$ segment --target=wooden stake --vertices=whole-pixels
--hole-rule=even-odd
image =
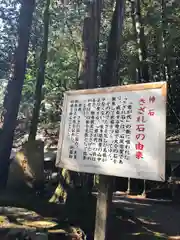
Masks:
[[[107,233],[109,229],[110,212],[112,204],[113,186],[113,179],[115,178],[108,176],[102,176],[101,174],[99,181],[99,190],[97,198],[96,215],[96,220],[95,231],[94,240],[106,240],[107,238]]]
[[[142,195],[145,196],[146,194],[146,180],[143,180],[143,190]]]
[[[129,194],[130,194],[131,188],[131,180],[132,179],[128,178],[128,188],[126,193]]]

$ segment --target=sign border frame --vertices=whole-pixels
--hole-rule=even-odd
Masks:
[[[61,162],[62,148],[64,136],[65,127],[64,127],[67,115],[67,110],[68,102],[67,100],[69,96],[76,95],[82,95],[97,94],[118,92],[139,91],[154,89],[161,89],[162,95],[165,99],[164,100],[166,103],[167,99],[167,82],[163,81],[159,82],[134,84],[119,86],[108,87],[102,88],[85,89],[77,90],[72,90],[64,92],[64,99],[63,103],[61,119],[60,126],[59,137],[57,150],[56,163],[55,162],[56,167],[59,167],[60,162]],[[161,150],[161,156],[163,153],[165,161],[166,161],[166,116],[165,118],[165,143],[163,149],[159,149],[160,152]],[[159,172],[161,172],[160,177],[163,182],[164,180],[163,175],[165,164],[165,162],[162,170],[162,166],[159,162]],[[165,117],[166,115],[167,107],[166,109],[165,107]]]

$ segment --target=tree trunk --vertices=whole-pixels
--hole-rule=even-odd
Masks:
[[[0,189],[4,189],[6,187],[7,179],[8,179],[9,161],[13,140],[14,132],[16,125],[16,121],[18,113],[19,106],[21,98],[21,94],[24,81],[26,65],[27,57],[29,42],[30,31],[32,22],[32,18],[35,4],[35,0],[23,0],[21,6],[19,19],[18,40],[18,46],[15,53],[14,64],[14,69],[12,77],[8,83],[6,95],[4,101],[4,120],[2,132],[0,136]]]
[[[137,68],[138,72],[139,82],[148,82],[149,80],[149,75],[147,59],[147,51],[145,37],[144,32],[144,28],[141,13],[141,9],[140,0],[131,0],[131,12],[132,20],[134,28],[135,36],[136,38],[136,42],[138,53],[139,67]]]
[[[47,0],[44,13],[44,36],[43,45],[40,57],[39,67],[37,75],[37,80],[35,94],[35,101],[32,118],[29,136],[29,140],[35,140],[37,131],[39,116],[40,109],[41,105],[42,95],[43,97],[42,89],[44,84],[45,76],[45,69],[47,57],[48,45],[48,41],[49,23],[49,12],[50,0]]]
[[[87,4],[86,16],[84,20],[83,33],[82,39],[83,41],[83,56],[84,58],[82,64],[82,73],[80,74],[79,87],[79,88],[84,89],[93,88],[97,87],[98,65],[99,43],[100,23],[103,0],[95,0],[88,3]],[[87,180],[88,190],[89,193],[91,194],[93,186],[94,181],[94,177],[92,174],[88,174],[88,176],[86,179],[86,175],[82,174],[82,177]]]
[[[118,84],[118,78],[119,58],[121,43],[124,16],[125,0],[116,0],[116,6],[113,15],[108,45],[108,50],[106,62],[103,69],[101,81],[101,86],[109,86]],[[108,176],[100,176],[99,183],[99,191],[97,199],[96,216],[95,236],[94,237],[95,240],[108,239],[109,225],[111,221],[111,216],[110,212],[111,212],[112,203],[113,187],[115,178]]]
[[[87,15],[84,20],[83,32],[83,36],[82,38],[83,42],[84,54],[84,59],[83,63],[82,72],[80,78],[79,88],[93,88],[97,87],[97,75],[98,61],[99,43],[100,21],[103,2],[103,0],[96,0],[89,2],[87,5]]]
[[[111,29],[108,42],[108,50],[107,54],[106,63],[103,68],[102,72],[101,83],[102,86],[108,86],[117,85],[118,83],[118,70],[120,51],[121,39],[121,35],[123,26],[122,24],[124,16],[125,6],[125,2],[126,1],[122,0],[120,1],[116,1],[116,4],[112,19],[111,25]]]
[[[162,28],[161,33],[162,31],[161,36],[161,41],[160,45],[161,51],[161,65],[162,79],[168,82],[170,79],[169,80],[168,69],[168,64],[166,52],[166,40],[165,40],[167,36],[166,29],[166,22],[165,18],[166,4],[164,0],[161,0],[161,30]]]
[[[136,22],[135,13],[136,15],[135,6],[135,2],[133,1],[131,1],[131,16],[133,28],[136,41],[136,47],[138,44],[137,45],[138,40],[136,39],[138,39],[138,35],[136,26]],[[138,63],[136,67],[136,83],[140,83],[138,82],[142,79],[142,75],[140,67],[140,63],[139,59],[140,59],[139,53],[142,51],[138,49]],[[129,183],[129,178],[128,181]],[[139,49],[139,46],[138,47]]]

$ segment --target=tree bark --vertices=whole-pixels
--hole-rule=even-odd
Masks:
[[[43,96],[42,89],[44,84],[45,78],[45,71],[47,56],[48,46],[48,42],[49,24],[49,19],[50,15],[49,12],[50,0],[47,0],[44,13],[44,36],[43,45],[40,57],[38,73],[37,74],[37,80],[35,94],[35,103],[34,105],[32,118],[29,136],[29,140],[35,140],[37,131],[39,116],[40,109],[41,105],[42,97]]]
[[[136,41],[136,45],[137,47],[138,32],[137,34],[136,24],[135,13],[136,15],[135,7],[135,3],[134,1],[130,1],[131,3],[131,16],[133,28]],[[139,56],[138,57],[136,56],[138,60],[138,62],[136,68],[136,83],[138,83],[140,82],[138,81],[142,79],[142,75],[140,67],[140,63],[139,61],[140,57]],[[142,50],[138,51],[138,56],[139,55],[139,52]]]
[[[11,151],[13,140],[14,132],[16,125],[16,121],[18,113],[19,106],[21,98],[21,94],[24,81],[26,65],[27,57],[29,42],[30,31],[32,23],[32,18],[35,5],[35,0],[23,0],[21,6],[19,19],[18,40],[18,46],[15,53],[14,62],[14,70],[11,78],[8,83],[6,95],[4,101],[4,120],[2,132],[0,136],[0,188],[1,190],[5,188],[7,183],[9,166],[9,159]]]
[[[167,34],[166,29],[167,25],[166,27],[166,22],[165,18],[166,18],[165,14],[166,8],[166,2],[163,0],[161,0],[161,33],[162,31],[161,36],[161,47],[160,45],[161,51],[161,65],[162,79],[168,82],[170,79],[169,80],[168,69],[168,63],[166,51],[166,42]]]
[[[93,88],[97,87],[98,67],[99,42],[100,24],[102,7],[103,5],[103,0],[94,0],[88,3],[87,2],[86,16],[84,20],[83,31],[82,39],[83,43],[83,52],[82,71],[80,75],[79,84],[79,88],[84,89]],[[92,174],[88,174],[87,178],[83,174],[84,179],[86,178],[87,180],[88,190],[89,194],[91,194],[93,186],[94,181],[94,177]]]
[[[134,28],[135,35],[136,39],[136,42],[138,53],[139,67],[137,68],[138,72],[139,81],[136,82],[149,82],[149,75],[147,59],[147,51],[145,38],[144,29],[141,13],[141,9],[140,0],[131,0],[131,11],[132,20]]]
[[[97,78],[98,72],[97,74],[98,64],[99,42],[100,23],[103,0],[93,0],[87,4],[87,15],[84,20],[83,33],[82,39],[83,41],[84,54],[84,58],[81,76],[80,77],[80,81],[79,88],[93,88],[97,87]]]
[[[106,63],[103,68],[102,72],[101,81],[101,85],[104,86],[108,86],[117,85],[118,83],[118,73],[119,59],[120,53],[121,39],[121,35],[123,26],[122,24],[124,17],[125,4],[125,0],[120,0],[122,1],[116,1],[116,4],[112,19],[111,25],[111,29],[108,42],[108,50],[107,54]]]
[[[108,45],[108,50],[106,63],[104,66],[104,71],[102,72],[101,85],[104,86],[110,86],[118,84],[118,76],[119,58],[121,43],[122,33],[124,18],[125,0],[116,0],[116,5],[112,20],[110,33]],[[97,199],[96,216],[95,236],[94,237],[95,240],[104,240],[108,239],[108,235],[110,227],[111,217],[112,197],[113,193],[114,179],[116,178],[109,176],[103,176],[101,175],[99,179],[99,190]]]

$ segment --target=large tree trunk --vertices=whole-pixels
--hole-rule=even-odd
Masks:
[[[111,25],[111,29],[109,37],[108,46],[108,50],[107,54],[106,63],[103,68],[102,72],[101,83],[102,86],[108,86],[117,85],[118,83],[118,72],[119,60],[120,52],[122,27],[123,27],[122,23],[124,18],[125,4],[125,0],[120,0],[122,1],[116,1],[116,4],[112,19]]]
[[[144,29],[141,13],[141,7],[140,0],[130,0],[131,4],[131,15],[134,32],[136,40],[137,51],[138,59],[138,65],[136,69],[137,74],[136,77],[136,83],[147,82],[149,81],[149,73],[147,59],[147,51],[145,38]],[[129,193],[131,192],[130,185],[131,180],[129,177],[128,179],[128,188],[127,193]],[[143,194],[145,194],[145,181],[144,183],[144,187]]]
[[[136,39],[137,50],[138,54],[139,65],[137,69],[138,71],[138,75],[139,81],[136,82],[148,82],[149,80],[149,76],[147,58],[147,51],[145,38],[144,29],[141,13],[141,9],[140,0],[131,0],[131,13],[134,30]]]
[[[84,58],[82,62],[82,71],[80,75],[79,86],[79,88],[93,88],[97,87],[97,83],[98,71],[97,73],[98,65],[99,43],[100,23],[103,0],[95,0],[88,3],[87,4],[86,14],[87,14],[84,20],[83,33],[82,39],[83,43],[83,58]],[[84,183],[87,179],[88,191],[90,194],[92,191],[94,181],[94,177],[92,174],[88,174],[88,177],[86,179],[86,174],[82,174],[84,177]]]
[[[107,86],[117,85],[118,83],[119,58],[120,52],[122,33],[124,17],[125,4],[125,0],[116,0],[116,6],[113,15],[108,45],[108,50],[106,62],[103,69],[101,81],[101,85],[106,87]],[[113,187],[115,178],[108,176],[100,176],[99,181],[99,192],[97,200],[96,215],[95,237],[94,238],[95,240],[104,239],[108,239],[108,235],[109,227],[108,225],[111,221],[111,216],[110,212],[111,212],[112,203]]]
[[[35,101],[32,118],[31,125],[30,129],[29,140],[35,140],[37,131],[39,116],[40,109],[41,105],[42,95],[43,95],[42,90],[43,84],[44,86],[45,74],[45,69],[47,57],[48,45],[48,41],[49,23],[49,12],[50,0],[47,0],[44,13],[44,37],[41,55],[40,56],[39,68],[38,70],[36,87],[35,94]]]
[[[97,85],[97,73],[98,63],[99,43],[100,21],[103,2],[103,0],[96,0],[89,2],[87,5],[87,15],[84,20],[83,33],[83,38],[82,36],[83,43],[83,47],[84,57],[82,67],[82,72],[80,78],[79,88],[95,88]]]
[[[8,177],[9,161],[13,140],[14,132],[16,125],[16,121],[18,113],[19,106],[21,98],[21,93],[24,81],[26,65],[27,57],[29,42],[30,31],[32,22],[32,17],[34,9],[35,4],[35,0],[23,0],[22,2],[19,19],[19,33],[18,46],[15,53],[14,62],[14,71],[12,75],[12,79],[8,83],[7,92],[4,101],[4,120],[2,132],[0,136],[0,189],[4,189],[6,185]]]

